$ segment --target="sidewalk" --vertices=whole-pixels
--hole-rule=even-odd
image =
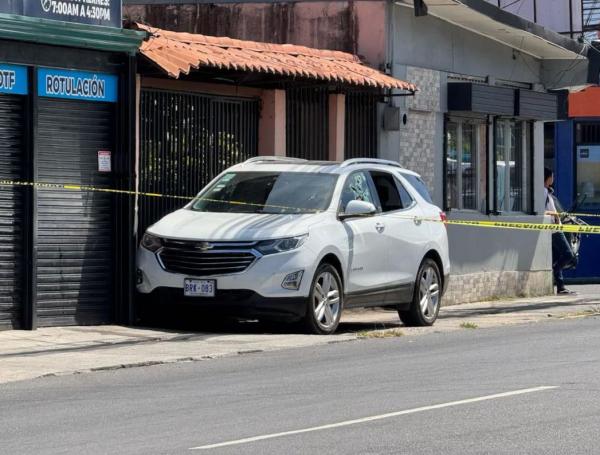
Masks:
[[[439,319],[433,327],[421,328],[407,328],[402,326],[395,311],[369,309],[349,311],[343,316],[338,335],[326,337],[283,332],[290,328],[270,327],[254,323],[231,324],[220,331],[187,332],[110,326],[43,328],[36,331],[0,331],[0,383],[29,379],[51,375],[62,375],[121,368],[188,361],[196,361],[220,357],[357,340],[366,337],[423,335],[434,333],[545,321],[562,318],[585,317],[600,314],[600,286],[573,287],[580,293],[576,296],[554,296],[459,305],[441,308]]]

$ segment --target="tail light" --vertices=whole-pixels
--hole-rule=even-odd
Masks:
[[[447,223],[447,217],[446,213],[442,211],[441,213],[440,211],[440,219],[444,224],[445,227],[447,227],[446,221]]]

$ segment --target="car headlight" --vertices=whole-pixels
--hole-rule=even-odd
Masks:
[[[162,239],[149,233],[145,233],[142,238],[141,242],[141,246],[148,250],[152,252],[156,252],[158,250],[162,247]]]
[[[306,240],[308,238],[308,234],[304,234],[299,236],[281,239],[267,240],[259,242],[255,248],[262,254],[265,255],[278,253],[293,250],[299,248]]]

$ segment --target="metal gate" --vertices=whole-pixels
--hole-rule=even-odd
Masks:
[[[286,138],[287,156],[315,160],[329,160],[328,148],[329,140],[328,134],[329,130],[329,99],[328,88],[300,88],[286,89]]]
[[[23,248],[24,236],[24,187],[10,186],[0,186],[0,327],[7,328],[19,328],[22,323],[24,274]],[[23,180],[24,166],[26,160],[24,154],[23,134],[25,129],[24,114],[24,98],[10,95],[0,95],[0,180]]]
[[[365,157],[372,158],[377,158],[378,134],[377,111],[377,105],[378,95],[367,93],[347,93],[346,99],[345,140],[345,159]]]
[[[218,97],[196,94],[144,89],[141,94],[140,142],[140,191],[187,197],[191,198],[224,169],[258,154],[259,101],[253,99]],[[140,235],[152,224],[163,216],[183,206],[185,199],[141,197],[139,201],[139,214],[138,231]]]
[[[114,319],[113,302],[113,195],[106,193],[39,188],[37,192],[37,259],[35,267],[37,313],[39,326],[108,323]],[[107,103],[38,98],[37,177],[39,182],[80,184],[103,188],[113,188],[112,173],[98,171],[98,151],[110,151],[114,157],[115,106]]]

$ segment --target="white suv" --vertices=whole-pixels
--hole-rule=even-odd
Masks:
[[[431,325],[436,320],[450,269],[446,228],[442,222],[446,216],[432,203],[425,186],[418,175],[392,162],[373,159],[352,159],[342,163],[310,161],[290,158],[258,157],[232,167],[218,176],[185,207],[166,216],[149,228],[143,237],[138,253],[138,291],[156,297],[148,300],[169,304],[176,301],[186,301],[218,311],[225,310],[238,316],[295,320],[302,319],[311,333],[328,334],[336,331],[344,307],[387,306],[397,308],[401,319],[406,325]]]

